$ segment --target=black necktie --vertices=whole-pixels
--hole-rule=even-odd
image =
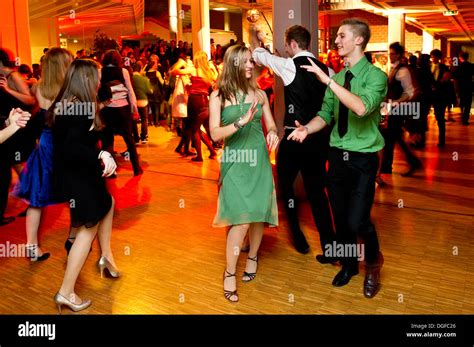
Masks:
[[[348,108],[341,102],[340,101],[339,107],[338,128],[338,132],[341,139],[347,132],[348,128]],[[345,75],[345,77],[344,88],[350,91],[351,89],[350,80],[354,77],[352,73],[348,70]]]

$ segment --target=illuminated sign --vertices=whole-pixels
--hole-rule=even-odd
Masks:
[[[446,10],[448,11],[444,11],[443,14],[445,16],[453,16],[458,15],[458,10]]]

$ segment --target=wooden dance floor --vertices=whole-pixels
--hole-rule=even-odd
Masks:
[[[143,176],[134,179],[130,163],[121,162],[117,180],[107,181],[116,200],[116,208],[112,245],[117,263],[124,275],[119,280],[101,279],[96,265],[100,252],[96,241],[77,283],[76,291],[81,297],[93,300],[92,308],[76,314],[474,314],[474,246],[473,242],[474,196],[474,126],[461,126],[459,114],[455,114],[456,123],[447,123],[447,147],[441,150],[436,147],[437,128],[431,115],[426,149],[416,152],[425,167],[409,179],[399,175],[408,168],[397,147],[394,174],[384,176],[388,186],[377,189],[372,216],[377,229],[385,261],[382,273],[382,289],[374,299],[365,299],[362,293],[364,274],[363,267],[347,286],[336,288],[330,283],[340,267],[316,263],[315,255],[321,253],[318,236],[308,207],[305,203],[300,210],[302,227],[311,246],[311,254],[301,255],[290,245],[287,223],[280,207],[280,227],[266,230],[259,258],[258,274],[254,281],[245,284],[238,280],[239,303],[231,304],[223,296],[222,275],[225,264],[225,230],[212,228],[211,224],[216,210],[218,161],[207,159],[208,151],[204,151],[205,163],[196,163],[173,152],[179,138],[161,127],[150,129],[150,142],[138,148],[145,172]],[[60,286],[66,264],[66,254],[63,245],[68,233],[69,215],[65,204],[46,208],[40,235],[42,249],[53,254],[47,261],[32,264],[24,258],[0,258],[0,314],[57,314],[52,298]],[[26,243],[25,218],[18,218],[12,224],[0,228],[0,243]],[[16,215],[25,209],[25,203],[11,196],[6,215]],[[239,261],[237,274],[241,275],[244,269],[246,253]],[[116,150],[124,151],[124,143],[116,137]]]

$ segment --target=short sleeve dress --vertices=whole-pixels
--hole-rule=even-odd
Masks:
[[[224,147],[220,162],[219,192],[217,212],[213,223],[213,227],[220,227],[259,222],[264,222],[271,226],[278,226],[278,212],[275,189],[270,160],[261,122],[262,114],[262,109],[259,103],[257,112],[251,122],[224,140]],[[251,104],[247,103],[240,105],[229,105],[222,110],[220,123],[224,126],[234,123],[241,115],[246,113]]]
[[[57,116],[53,129],[54,145],[55,152],[54,159],[55,175],[59,181],[57,184],[65,199],[70,204],[71,226],[77,228],[83,226],[90,228],[98,224],[108,213],[112,205],[112,198],[107,189],[105,179],[102,175],[103,168],[98,156],[100,152],[98,148],[99,132],[91,129],[93,120],[86,116],[78,115]]]

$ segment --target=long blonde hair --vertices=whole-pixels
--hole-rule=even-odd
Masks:
[[[219,90],[218,94],[221,99],[221,103],[224,104],[226,99],[232,102],[232,98],[237,99],[237,92],[241,91],[245,93],[252,91],[256,93],[259,99],[260,103],[263,103],[263,99],[255,79],[254,76],[247,78],[245,73],[246,55],[249,49],[242,45],[234,45],[227,49],[223,59],[223,69],[217,81],[217,89]]]
[[[85,102],[95,104],[95,113],[93,121],[95,131],[103,128],[99,113],[100,110],[97,98],[99,83],[99,66],[94,60],[88,59],[79,59],[74,61],[73,61],[68,70],[62,87],[52,105],[48,111],[48,125],[50,126],[54,125],[57,115],[55,109],[56,105],[64,101],[69,102]]]
[[[55,99],[59,92],[64,82],[67,70],[74,58],[71,52],[65,49],[55,47],[47,51],[41,63],[41,78],[38,86],[40,94],[46,99],[51,101]]]
[[[193,61],[194,67],[196,68],[196,72],[199,68],[203,73],[204,75],[199,77],[202,77],[207,83],[212,84],[214,81],[214,74],[210,68],[207,53],[203,51],[198,51],[194,56]]]

